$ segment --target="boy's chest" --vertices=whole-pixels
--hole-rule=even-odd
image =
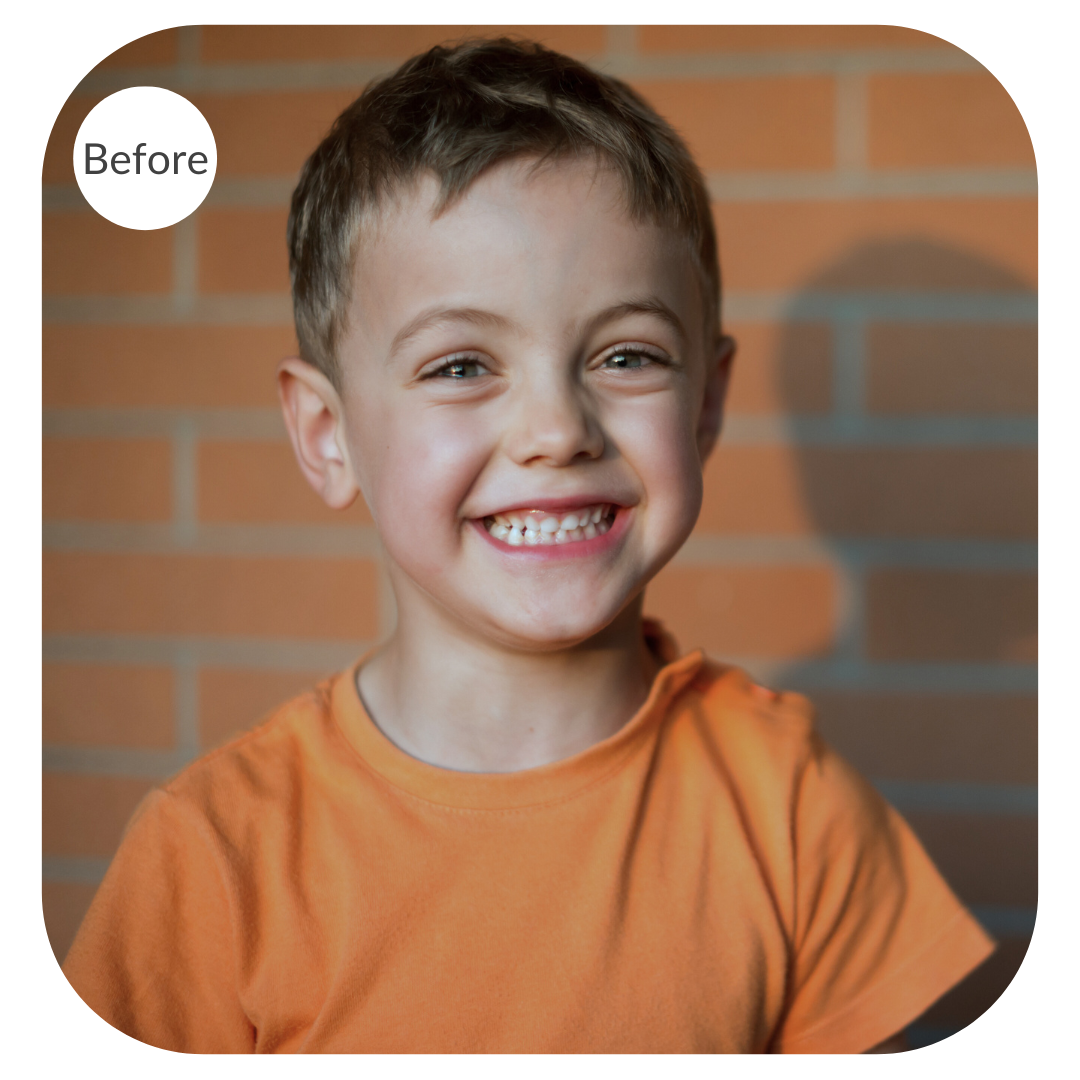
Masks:
[[[785,939],[754,855],[715,814],[696,823],[671,815],[643,815],[569,817],[449,815],[435,822],[406,814],[361,830],[331,829],[326,843],[308,845],[299,864],[265,868],[260,904],[246,920],[241,1000],[258,1033],[258,1050],[336,1052],[719,1052],[763,1050],[782,1009],[787,961]]]

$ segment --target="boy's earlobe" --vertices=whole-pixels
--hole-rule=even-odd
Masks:
[[[278,389],[286,427],[300,468],[306,479],[332,509],[344,509],[354,501],[359,492],[348,453],[343,424],[343,410],[340,396],[328,378],[314,366],[296,357],[281,361],[277,373]]]
[[[720,338],[707,369],[702,406],[697,429],[697,439],[700,458],[704,462],[712,451],[719,437],[722,425],[723,411],[736,344],[733,338],[725,335]]]

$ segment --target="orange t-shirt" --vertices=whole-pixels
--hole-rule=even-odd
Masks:
[[[708,663],[696,652],[662,668],[642,709],[618,733],[570,759],[513,774],[467,774],[426,765],[393,746],[364,712],[352,669],[286,705],[260,727],[200,760],[142,802],[63,966],[72,986],[97,1013],[122,1031],[157,1047],[196,1052],[860,1052],[899,1031],[989,954],[993,945],[947,887],[902,819],[813,733],[810,708],[801,696],[763,693],[740,671]]]

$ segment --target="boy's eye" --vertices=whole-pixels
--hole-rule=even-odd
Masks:
[[[452,379],[467,379],[476,377],[485,373],[487,369],[479,361],[471,359],[463,359],[450,361],[432,373],[432,377],[440,377]]]
[[[601,367],[611,370],[636,370],[650,365],[664,363],[661,359],[643,351],[630,349],[622,349],[614,352],[603,360]]]

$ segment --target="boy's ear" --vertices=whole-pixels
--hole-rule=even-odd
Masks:
[[[314,366],[296,357],[281,361],[277,371],[278,389],[286,426],[300,468],[307,480],[331,508],[344,509],[354,501],[359,491],[348,454],[340,396],[328,378]]]
[[[718,439],[722,425],[723,409],[736,347],[734,339],[725,335],[720,337],[707,368],[702,407],[697,430],[697,440],[700,458],[703,463],[712,451]]]

